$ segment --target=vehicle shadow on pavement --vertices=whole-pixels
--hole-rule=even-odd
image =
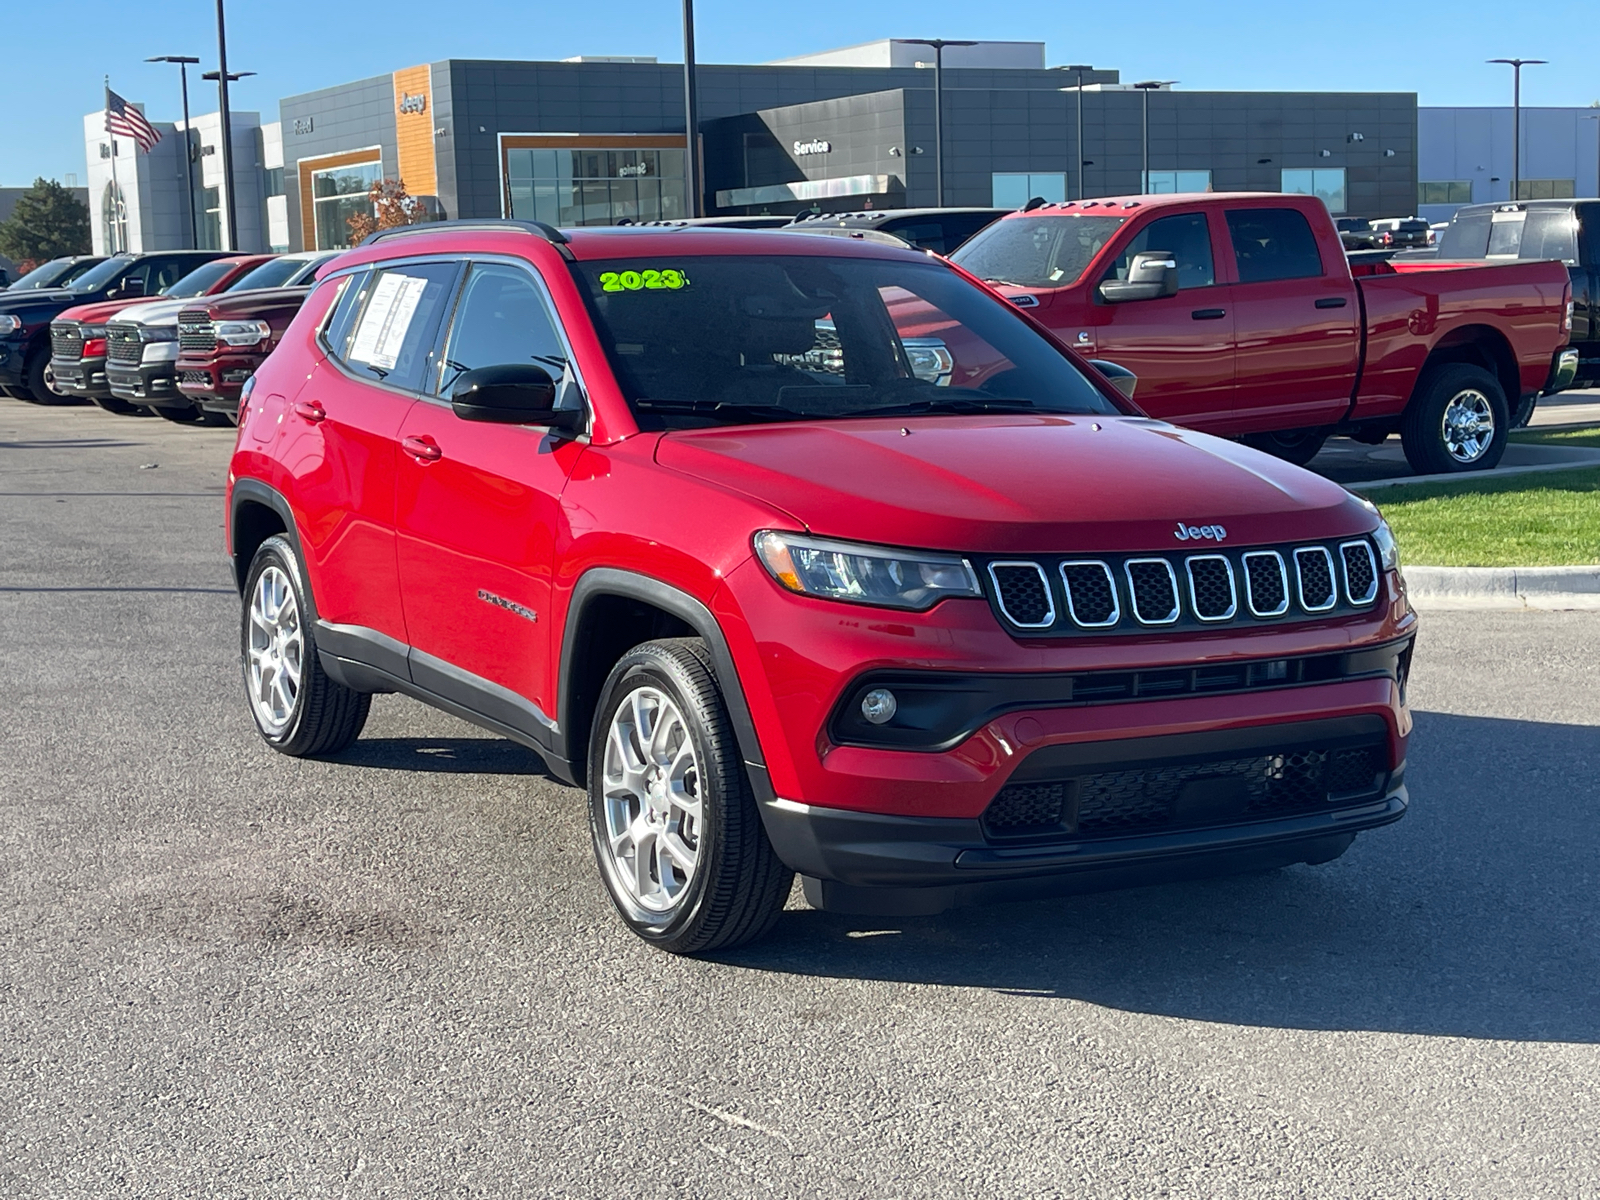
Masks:
[[[1317,1030],[1362,1030],[1518,1040],[1600,1042],[1600,727],[1557,725],[1418,712],[1408,772],[1412,809],[1400,824],[1361,835],[1343,859],[1318,867],[1298,866],[1271,873],[950,912],[935,918],[845,917],[802,909],[788,911],[766,941],[717,957],[748,968],[797,974],[975,987],[1209,1022]]]
[[[537,754],[518,744],[502,738],[434,738],[363,738],[328,760],[339,764],[412,772],[518,775],[552,778]]]

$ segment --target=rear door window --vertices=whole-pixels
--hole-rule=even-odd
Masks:
[[[1134,255],[1149,251],[1161,251],[1171,254],[1178,265],[1180,290],[1214,285],[1215,279],[1214,266],[1208,221],[1204,213],[1189,213],[1165,217],[1152,222],[1137,234],[1114,262],[1106,278],[1126,281]]]
[[[1491,215],[1487,210],[1457,215],[1441,236],[1439,244],[1439,257],[1445,259],[1455,258],[1472,259],[1486,257],[1490,231]]]
[[[432,262],[376,269],[363,283],[355,306],[359,310],[350,322],[347,333],[338,341],[330,340],[330,350],[354,374],[408,390],[421,388],[432,353],[435,332],[460,270],[457,262]]]
[[[1577,225],[1574,212],[1568,209],[1552,208],[1530,209],[1524,223],[1519,255],[1522,259],[1552,259],[1574,264],[1578,263]]]
[[[1321,256],[1309,223],[1300,211],[1293,209],[1254,208],[1228,211],[1226,217],[1241,284],[1321,276],[1325,273]]]

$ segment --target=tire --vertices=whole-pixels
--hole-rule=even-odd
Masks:
[[[1425,374],[1402,417],[1402,444],[1408,463],[1420,474],[1449,474],[1492,469],[1503,458],[1511,421],[1505,393],[1496,377],[1485,369],[1469,364],[1445,364]]]
[[[124,400],[114,397],[92,397],[93,403],[104,411],[117,415],[130,416],[144,415],[139,411],[139,406]]]
[[[604,686],[590,737],[588,785],[591,830],[602,881],[621,917],[640,938],[677,955],[699,953],[747,944],[768,932],[781,912],[794,879],[767,839],[705,642],[691,638],[659,640],[634,647],[616,664]],[[646,861],[641,870],[638,851],[647,840]]]
[[[322,670],[316,651],[313,624],[303,616],[310,611],[303,574],[293,547],[282,537],[270,537],[259,547],[251,563],[241,605],[241,664],[247,702],[260,734],[270,747],[292,757],[328,755],[348,747],[359,735],[369,713],[371,696],[339,685]]]
[[[1242,440],[1245,444],[1298,466],[1305,466],[1319,453],[1331,432],[1326,426],[1316,428],[1276,431],[1259,434],[1246,435]]]
[[[49,365],[49,355],[42,351],[37,351],[25,364],[26,385],[24,398],[41,405],[59,406],[77,403],[77,398],[60,395],[51,389],[46,378],[46,372]]]

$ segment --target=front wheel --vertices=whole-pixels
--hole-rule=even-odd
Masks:
[[[359,735],[369,713],[371,696],[342,686],[327,675],[318,659],[304,580],[294,548],[281,536],[265,540],[252,560],[243,596],[241,619],[241,662],[247,699],[259,733],[271,748],[294,757],[331,754],[348,747]]]
[[[1259,434],[1247,435],[1241,439],[1247,445],[1299,466],[1304,466],[1314,459],[1322,448],[1330,433],[1327,427],[1277,431]]]
[[[1407,461],[1418,474],[1443,474],[1492,469],[1500,462],[1506,448],[1510,419],[1505,393],[1495,376],[1485,369],[1469,364],[1447,364],[1425,375],[1402,418],[1402,444]]]
[[[590,738],[588,785],[592,834],[602,879],[619,914],[640,938],[671,952],[689,955],[751,942],[769,930],[782,910],[794,876],[778,859],[765,833],[707,648],[701,639],[664,639],[635,647],[615,665],[604,687]]]
[[[26,381],[23,397],[37,404],[57,406],[78,403],[77,398],[56,392],[53,387],[53,375],[50,371],[49,355],[41,350],[28,360],[25,367]]]

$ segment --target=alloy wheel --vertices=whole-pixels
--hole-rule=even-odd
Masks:
[[[656,687],[642,685],[633,689],[616,709],[607,736],[602,777],[605,847],[608,871],[621,890],[639,907],[657,915],[672,911],[683,897],[698,870],[703,843],[702,774],[690,728],[674,700]]]
[[[1470,388],[1457,392],[1446,406],[1442,420],[1443,441],[1447,452],[1456,463],[1471,464],[1482,458],[1492,444],[1495,433],[1495,422],[1492,404],[1483,392]]]
[[[304,661],[304,636],[295,595],[287,575],[278,566],[268,566],[258,575],[251,601],[247,656],[250,698],[258,720],[266,732],[276,735],[288,727],[294,715],[299,694]]]

